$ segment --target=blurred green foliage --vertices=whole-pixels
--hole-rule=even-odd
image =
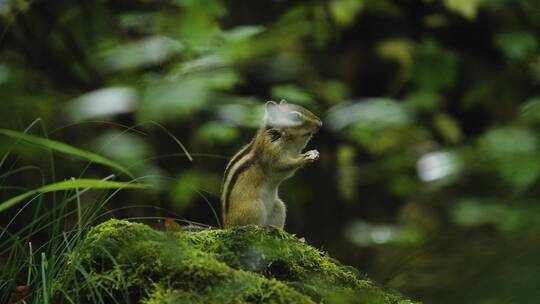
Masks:
[[[136,177],[152,181],[161,188],[158,194],[125,198],[126,204],[142,201],[177,212],[194,221],[216,224],[206,199],[219,211],[220,176],[228,158],[251,138],[259,122],[264,100],[284,98],[306,106],[324,119],[324,127],[310,145],[321,152],[320,162],[304,169],[284,185],[281,193],[289,208],[287,230],[304,236],[343,261],[359,267],[373,278],[427,303],[534,303],[540,294],[534,283],[540,280],[539,206],[540,142],[540,3],[535,0],[415,0],[251,1],[183,0],[93,1],[0,1],[0,16],[3,27],[0,43],[0,127],[22,131],[38,117],[42,120],[27,131],[96,152],[128,167]],[[86,163],[25,145],[15,144],[12,139],[1,136],[0,151],[13,151],[0,168],[2,201],[19,194],[7,185],[36,189],[43,184],[79,175]],[[162,124],[184,144],[195,159],[191,163],[173,139],[150,120]],[[102,178],[112,172],[106,167],[91,165],[84,176]],[[7,177],[1,174],[25,164],[38,165],[41,171],[23,172]],[[126,209],[116,215],[129,217],[142,211]]]

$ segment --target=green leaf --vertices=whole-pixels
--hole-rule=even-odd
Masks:
[[[408,39],[398,38],[389,38],[391,39],[386,39],[380,42],[377,47],[377,52],[380,57],[386,60],[392,61],[399,64],[399,73],[398,77],[399,81],[406,81],[410,79],[412,74],[412,68],[414,64],[415,54],[416,49],[417,45],[412,41]]]
[[[459,225],[466,227],[473,227],[488,224],[497,224],[500,222],[504,222],[508,215],[509,209],[507,206],[499,203],[485,202],[472,198],[465,198],[460,200],[452,211],[452,215],[453,221]]]
[[[538,152],[540,148],[540,140],[535,132],[528,129],[515,127],[499,127],[490,130],[479,139],[479,150],[481,162],[487,170],[496,172],[504,182],[518,193],[525,190],[533,184],[540,175],[540,156]]]
[[[522,231],[526,231],[534,227],[538,227],[540,223],[538,215],[540,211],[536,203],[528,201],[516,201],[511,204],[502,200],[497,200],[496,198],[482,199],[480,196],[475,198],[465,198],[458,200],[451,214],[452,220],[458,225],[469,228],[485,225],[491,225],[495,227],[503,233],[518,233]]]
[[[538,47],[538,42],[534,33],[523,31],[505,31],[498,33],[495,37],[495,44],[505,55],[508,59],[513,60],[524,60],[529,56],[534,54]]]
[[[314,95],[317,96],[326,101],[330,104],[336,104],[346,99],[349,94],[347,85],[341,81],[335,80],[322,80],[317,82],[316,86],[311,88],[314,90]]]
[[[196,138],[206,143],[229,143],[238,137],[238,129],[219,122],[211,122],[206,124],[195,133]]]
[[[414,117],[413,113],[409,107],[404,103],[399,101],[387,98],[365,98],[342,103],[330,109],[327,115],[327,121],[330,128],[337,131],[348,126],[352,126],[364,129],[379,130],[387,127],[402,126],[413,124]]]
[[[406,97],[407,104],[413,108],[422,111],[427,112],[431,112],[439,108],[444,101],[444,97],[440,94],[435,91],[429,90],[419,90],[413,92]]]
[[[540,96],[536,96],[536,97],[531,98],[524,103],[521,107],[521,110],[520,117],[530,122],[540,122]]]
[[[407,39],[397,38],[392,38],[381,41],[377,47],[377,52],[379,56],[385,59],[395,61],[399,63],[401,67],[406,69],[410,67],[413,63],[414,58],[413,58],[415,47],[414,42]]]
[[[56,151],[81,158],[92,162],[97,163],[113,168],[126,174],[131,177],[131,175],[128,169],[100,155],[90,152],[81,149],[64,143],[45,138],[38,137],[31,135],[7,129],[0,129],[0,134],[32,144],[36,145]]]
[[[185,47],[181,42],[164,36],[154,36],[138,41],[120,45],[97,54],[95,59],[95,65],[99,67],[103,72],[112,72],[130,69],[143,68],[160,64],[183,51]]]
[[[194,77],[184,78],[168,81],[159,80],[153,81],[145,88],[144,96],[137,113],[139,121],[153,120],[162,122],[175,120],[179,118],[186,118],[203,109],[207,106],[212,88],[210,82],[210,78]]]
[[[460,14],[464,17],[469,19],[473,19],[476,17],[478,9],[482,5],[485,0],[445,0],[444,2],[447,8],[450,10]]]
[[[47,185],[31,191],[24,193],[0,203],[0,212],[1,212],[19,203],[27,198],[37,194],[42,194],[51,192],[75,189],[93,188],[94,189],[117,189],[126,188],[149,189],[149,185],[125,182],[110,181],[94,179],[72,179]]]
[[[357,0],[335,0],[330,2],[329,9],[330,7],[330,12],[337,24],[342,25],[348,25],[352,23],[359,12],[361,12],[364,7],[364,2]]]
[[[139,136],[132,133],[124,133],[117,131],[111,131],[102,134],[95,138],[92,145],[96,150],[100,149],[101,153],[111,159],[127,166],[145,158],[150,154],[150,149],[145,141]]]
[[[225,5],[220,1],[216,0],[196,1],[191,0],[187,1],[177,1],[182,8],[181,13],[173,24],[172,29],[175,37],[179,37],[182,42],[191,47],[199,51],[205,51],[209,43],[220,31],[218,19],[226,13]]]
[[[413,79],[420,89],[425,90],[435,90],[447,88],[453,86],[456,79],[457,71],[457,66],[459,58],[458,54],[448,49],[443,48],[435,40],[428,40],[415,50],[415,63],[412,68]]]
[[[439,113],[434,116],[433,121],[436,128],[439,132],[448,142],[453,143],[457,143],[461,141],[462,137],[462,133],[459,125],[457,121],[451,116],[444,113]]]
[[[231,29],[225,32],[221,33],[221,35],[226,41],[231,42],[244,41],[249,39],[258,34],[262,33],[266,28],[262,26],[249,25],[245,26],[239,26]]]

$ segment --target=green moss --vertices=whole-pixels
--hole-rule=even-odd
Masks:
[[[152,229],[146,225],[117,220],[111,220],[91,229],[80,247],[70,258],[70,264],[77,269],[78,276],[66,276],[60,284],[63,295],[75,298],[137,302],[152,304],[173,303],[398,303],[413,303],[374,285],[372,281],[364,277],[354,268],[342,265],[325,254],[279,229],[250,226],[194,232],[163,232]]]

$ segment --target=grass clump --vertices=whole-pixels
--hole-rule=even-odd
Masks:
[[[157,303],[389,303],[413,303],[382,289],[350,267],[342,265],[325,254],[279,229],[249,226],[226,229],[207,230],[200,232],[168,232],[158,231],[142,224],[118,220],[110,220],[91,229],[79,248],[70,257],[65,272],[76,271],[81,275],[66,275],[64,280],[60,279],[58,288],[63,290],[62,296],[70,296],[70,290],[74,290],[83,302],[98,298],[104,301]]]

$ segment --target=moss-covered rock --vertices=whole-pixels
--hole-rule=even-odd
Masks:
[[[207,230],[199,232],[165,232],[155,230],[143,224],[117,220],[110,220],[91,229],[79,248],[70,258],[69,266],[58,286],[59,297],[87,300],[153,303],[320,303],[413,303],[396,294],[378,287],[352,267],[344,266],[327,255],[279,229],[249,226],[226,229]]]

